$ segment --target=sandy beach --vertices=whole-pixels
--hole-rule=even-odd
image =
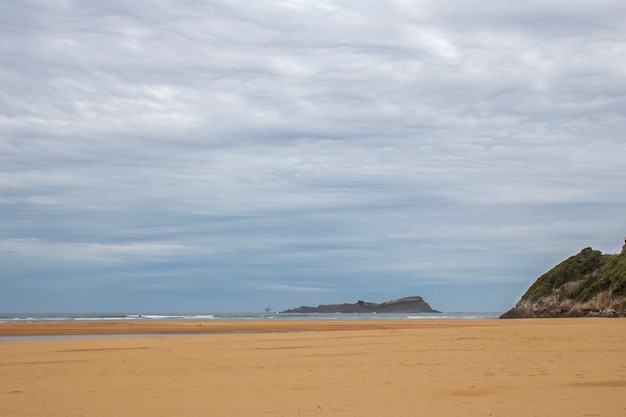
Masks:
[[[0,416],[109,416],[113,417],[166,416],[419,416],[626,416],[626,321],[619,319],[543,319],[539,320],[458,320],[199,322],[99,323],[0,323],[0,335],[32,335],[128,334],[124,337],[0,342]]]

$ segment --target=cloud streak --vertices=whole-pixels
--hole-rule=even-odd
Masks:
[[[35,3],[22,1],[1,4],[0,92],[0,262],[8,271],[0,279],[0,300],[7,311],[73,308],[63,293],[79,292],[97,309],[159,309],[156,292],[174,309],[261,308],[279,292],[285,307],[372,298],[373,302],[419,293],[438,309],[505,310],[544,269],[588,245],[616,252],[624,234],[623,165],[626,94],[624,5],[616,0],[590,3],[508,4],[484,0],[469,8],[457,2],[266,2],[260,4],[214,1],[100,3],[96,2]],[[477,294],[486,288],[501,295],[498,300],[468,300],[464,306],[448,302],[469,289]],[[44,277],[57,278],[67,283],[45,297],[38,288],[23,283]],[[115,302],[92,294],[116,294]]]

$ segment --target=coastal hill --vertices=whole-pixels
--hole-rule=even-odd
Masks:
[[[424,301],[422,297],[416,296],[412,296],[386,302],[380,303],[365,302],[360,300],[353,304],[339,304],[321,305],[314,307],[303,306],[296,308],[283,311],[282,313],[375,313],[438,313],[439,311],[432,309],[428,303]]]
[[[565,260],[538,278],[522,297],[515,307],[503,314],[499,318],[532,318],[555,317],[626,317],[626,242],[620,254],[604,254],[589,247],[584,249],[579,253]]]

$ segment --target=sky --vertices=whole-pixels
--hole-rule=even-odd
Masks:
[[[295,307],[362,300],[380,302],[419,294],[437,310],[501,312],[513,306],[538,276],[588,245],[605,253],[619,253],[626,233],[626,3],[621,0],[490,1],[432,0],[308,0],[262,1],[214,0],[34,1],[19,0],[0,2],[0,312],[248,312]]]

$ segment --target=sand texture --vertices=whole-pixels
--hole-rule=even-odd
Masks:
[[[203,416],[238,417],[287,416],[443,416],[587,416],[622,417],[626,415],[626,321],[622,319],[547,319],[539,320],[427,320],[327,322],[256,322],[150,323],[150,330],[132,323],[129,333],[184,333],[183,328],[204,328],[201,334],[182,336],[153,336],[0,342],[0,416],[109,416],[114,417]],[[46,324],[17,326],[23,334],[68,333],[67,325]],[[88,333],[96,327],[101,334],[114,327],[118,334],[127,324],[85,323],[75,326],[73,334]],[[16,334],[15,324],[0,324],[0,335]]]

